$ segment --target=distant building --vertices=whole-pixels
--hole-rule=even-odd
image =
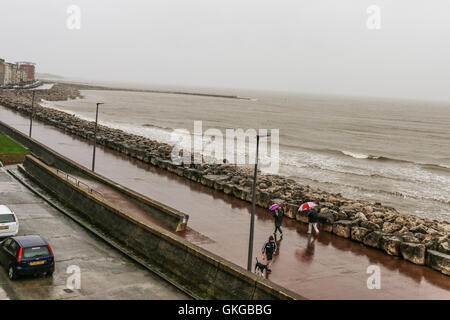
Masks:
[[[12,63],[12,84],[16,85],[20,83],[20,79],[19,66],[16,64]]]
[[[33,82],[35,79],[35,64],[30,62],[17,62],[18,67],[19,65],[19,70],[22,70],[25,74],[24,78],[23,76],[24,81],[22,82]]]
[[[4,59],[0,59],[0,86],[3,86],[4,85],[5,75],[5,61]]]
[[[26,83],[28,82],[27,77],[27,72],[24,70],[20,70],[19,68],[18,72],[19,70],[20,79],[20,83]]]
[[[35,64],[30,62],[26,62],[8,63],[4,59],[0,59],[0,86],[11,86],[23,84],[33,83],[35,80]]]
[[[15,65],[11,63],[5,63],[5,68],[4,85],[6,86],[15,84],[15,76],[13,73],[15,72],[14,67]]]

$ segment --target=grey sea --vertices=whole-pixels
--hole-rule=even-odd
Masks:
[[[401,212],[406,212],[435,219],[450,221],[450,103],[426,102],[304,95],[262,92],[246,92],[238,94],[252,99],[236,99],[189,95],[123,91],[84,90],[82,99],[60,102],[44,102],[44,105],[71,113],[88,120],[95,119],[95,103],[100,101],[105,103],[100,110],[100,123],[168,143],[173,129],[181,128],[193,131],[194,121],[202,121],[203,129],[216,128],[224,132],[230,128],[279,129],[280,168],[278,173],[293,178],[301,183],[332,192],[340,193],[349,198],[376,201],[392,206]]]

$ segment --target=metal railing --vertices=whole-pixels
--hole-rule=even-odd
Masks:
[[[100,192],[92,188],[87,184],[81,181],[75,177],[65,172],[58,169],[56,169],[57,174],[60,174],[64,176],[66,181],[70,182],[74,184],[78,187],[80,188],[84,187],[87,189],[88,193],[95,195],[96,194],[100,196],[104,199],[105,199],[104,195]]]

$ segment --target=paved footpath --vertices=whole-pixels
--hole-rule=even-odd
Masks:
[[[186,295],[151,272],[132,261],[116,250],[84,229],[76,223],[49,205],[10,176],[4,169],[0,167],[0,204],[4,204],[11,208],[17,215],[20,223],[19,235],[39,234],[50,243],[55,254],[56,270],[53,277],[28,277],[10,281],[5,270],[0,267],[0,299],[141,299],[190,299]],[[70,265],[79,266],[81,274],[81,290],[71,290],[67,288],[67,281],[70,274],[66,272]]]
[[[398,258],[389,256],[382,252],[325,232],[316,237],[309,237],[306,233],[306,226],[290,219],[286,218],[283,225],[284,238],[279,244],[279,254],[275,256],[269,279],[296,292],[305,297],[313,299],[450,299],[450,278],[427,267],[418,266]],[[189,231],[179,234],[190,241],[245,268],[247,264],[250,204],[128,157],[100,146],[97,150],[97,160],[96,167],[99,173],[129,188],[190,215]],[[62,131],[36,121],[33,130],[34,138],[60,153],[89,168],[91,163],[92,146],[85,141],[66,134]],[[260,251],[264,242],[273,231],[273,218],[266,209],[256,208],[254,257],[260,257]],[[7,109],[0,107],[0,119],[24,133],[28,132],[28,119]],[[370,266],[378,266],[381,273],[381,289],[368,289],[367,282],[370,275],[366,272]]]

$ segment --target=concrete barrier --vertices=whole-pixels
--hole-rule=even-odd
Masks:
[[[304,298],[246,270],[216,255],[190,243],[182,238],[154,224],[144,224],[128,216],[126,212],[111,206],[100,197],[95,196],[84,190],[77,187],[63,178],[35,157],[27,156],[23,165],[29,175],[44,188],[55,195],[58,199],[72,208],[90,222],[135,252],[143,256],[153,265],[170,279],[203,299],[243,299],[247,300],[256,299],[302,299]]]
[[[92,179],[104,184],[121,193],[155,218],[159,222],[168,227],[174,230],[181,231],[185,229],[189,219],[189,215],[181,212],[157,201],[151,199],[145,196],[112,181],[103,176],[91,171],[86,168],[67,158],[17,130],[0,121],[0,131],[23,145],[29,149],[31,153],[35,155],[46,164],[54,167],[69,173],[75,174]]]

